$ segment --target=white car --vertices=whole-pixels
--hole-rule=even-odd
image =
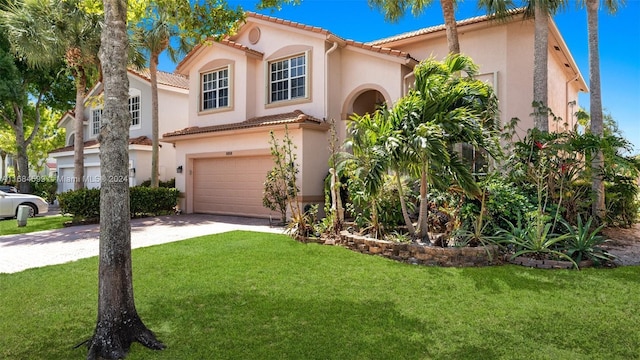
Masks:
[[[18,193],[8,193],[0,190],[0,218],[5,217],[13,217],[17,216],[18,208],[21,205],[25,205],[30,207],[29,213],[29,217],[31,217],[48,212],[48,203],[42,198],[34,195]]]

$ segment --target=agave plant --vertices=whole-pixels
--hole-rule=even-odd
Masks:
[[[609,261],[615,257],[599,246],[608,241],[605,237],[598,235],[605,225],[600,225],[591,232],[591,227],[593,219],[591,216],[584,224],[580,215],[577,216],[577,226],[573,226],[563,219],[561,222],[567,229],[566,253],[578,263],[583,260],[591,260],[597,263],[604,261]]]
[[[570,256],[556,248],[556,244],[565,240],[570,236],[567,234],[559,235],[551,233],[552,223],[546,222],[541,214],[536,214],[533,219],[523,223],[519,217],[516,224],[507,221],[510,229],[498,231],[505,244],[515,246],[515,252],[511,258],[513,259],[522,255],[530,255],[534,257],[541,258],[549,256],[566,260],[572,262],[575,267],[578,267],[577,263]]]

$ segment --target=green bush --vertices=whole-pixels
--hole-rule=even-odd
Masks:
[[[58,194],[58,199],[60,207],[61,213],[66,214],[72,214],[75,219],[95,219],[99,218],[100,202],[100,189],[81,189],[79,190],[72,190]]]
[[[47,202],[52,203],[56,198],[57,186],[58,186],[56,177],[48,176],[50,177],[40,177],[30,182],[32,193],[45,199]]]
[[[130,188],[130,209],[132,217],[139,216],[153,216],[171,213],[177,203],[179,191],[174,188],[151,188],[140,186]],[[100,210],[100,189],[80,189],[82,190],[69,191],[58,195],[61,212],[71,214],[77,219],[95,219],[99,218]]]
[[[156,188],[151,188],[140,186],[130,188],[130,202],[131,216],[149,215],[150,216],[161,215],[170,213],[177,204],[179,192],[176,188],[171,188],[162,187]]]
[[[158,186],[162,188],[175,188],[175,178],[172,178],[172,179],[165,181],[159,181],[159,185]],[[139,186],[146,187],[150,187],[151,185],[151,180],[149,179],[141,183]]]

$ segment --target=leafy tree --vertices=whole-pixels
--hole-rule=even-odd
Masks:
[[[2,12],[2,17],[8,32],[8,36],[15,51],[33,67],[45,67],[63,60],[75,81],[76,90],[74,114],[75,118],[74,129],[74,189],[85,187],[82,179],[84,175],[84,100],[87,94],[88,86],[97,76],[99,66],[98,49],[100,44],[101,18],[100,14],[86,11],[80,0],[26,0],[22,2],[15,2]]]
[[[0,119],[10,130],[12,134],[5,134],[4,139],[13,138],[15,142],[15,155],[18,173],[16,174],[18,187],[21,192],[27,193],[31,191],[29,181],[29,163],[27,149],[34,140],[40,129],[43,107],[52,106],[62,107],[68,104],[68,86],[65,86],[66,78],[61,70],[61,63],[53,64],[48,67],[32,68],[20,58],[14,56],[9,43],[3,31],[0,35],[0,93]],[[6,151],[8,145],[3,145]]]
[[[36,173],[41,174],[44,169],[48,155],[52,151],[65,145],[65,129],[57,126],[58,121],[61,116],[61,112],[46,108],[42,110],[40,130],[28,148],[29,163],[31,167]]]
[[[378,8],[383,12],[387,20],[394,22],[398,21],[406,12],[410,9],[414,16],[418,16],[423,12],[425,8],[431,5],[432,0],[369,0],[369,4]],[[455,17],[455,12],[456,0],[440,0],[440,4],[445,22],[445,26],[449,53],[460,54],[460,49],[457,31],[457,23]]]

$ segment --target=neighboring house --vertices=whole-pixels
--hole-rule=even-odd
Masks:
[[[129,135],[129,180],[131,187],[151,178],[151,136],[152,132],[151,113],[152,109],[150,79],[148,70],[130,70],[128,71],[129,85],[129,108],[132,119]],[[188,79],[184,76],[162,72],[158,72],[159,133],[187,126],[188,96]],[[103,87],[99,82],[90,92],[85,101],[84,152],[84,181],[87,188],[95,188],[100,186],[100,168],[98,135],[100,130],[103,103],[102,99]],[[65,147],[52,151],[49,156],[56,159],[59,193],[74,189],[74,144],[77,140],[74,133],[74,112],[66,112],[57,125],[66,128],[67,139]],[[176,177],[176,150],[170,145],[161,143],[159,153],[159,179],[165,181]]]
[[[367,44],[343,39],[323,29],[249,12],[246,21],[236,34],[222,41],[196,47],[177,67],[176,72],[190,78],[187,128],[164,133],[162,141],[175,145],[178,167],[183,171],[176,176],[176,185],[184,194],[181,205],[186,212],[216,213],[267,217],[276,215],[262,206],[263,185],[267,172],[273,167],[268,134],[273,130],[281,140],[286,125],[295,143],[299,173],[300,202],[307,204],[324,202],[323,186],[328,170],[328,121],[335,118],[340,141],[345,139],[347,119],[353,114],[372,112],[382,103],[392,104],[406,93],[414,80],[412,71],[419,61],[432,55],[441,59],[447,52],[444,26],[426,29]],[[501,117],[503,122],[519,116],[523,130],[531,126],[534,22],[523,20],[520,12],[510,22],[489,22],[485,16],[459,22],[461,48],[480,65],[481,78],[493,84],[500,100]],[[550,106],[557,115],[569,118],[567,103],[577,100],[577,92],[586,90],[586,85],[555,25],[550,18],[549,67],[549,89]]]

